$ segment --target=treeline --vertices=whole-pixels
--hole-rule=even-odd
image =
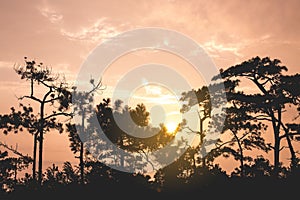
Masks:
[[[0,116],[0,127],[4,134],[27,134],[32,137],[33,145],[32,156],[24,155],[6,144],[0,143],[4,150],[0,152],[0,174],[1,196],[5,198],[13,198],[29,196],[42,197],[51,195],[58,196],[65,193],[78,197],[92,194],[116,196],[120,194],[137,196],[141,194],[156,197],[166,197],[193,194],[203,198],[203,195],[222,196],[226,194],[231,195],[244,192],[251,196],[267,194],[268,198],[273,195],[290,195],[297,192],[297,182],[300,177],[299,161],[297,143],[300,139],[300,124],[298,119],[300,112],[300,74],[287,74],[287,68],[277,59],[255,57],[236,65],[222,70],[212,80],[212,84],[188,91],[182,93],[181,100],[183,104],[181,112],[186,113],[196,109],[199,124],[198,129],[192,129],[186,119],[179,123],[176,130],[170,133],[164,124],[153,128],[149,122],[150,115],[143,103],[131,108],[120,100],[113,102],[105,98],[94,107],[93,103],[98,101],[94,93],[104,91],[103,83],[90,79],[90,91],[81,91],[40,63],[25,59],[25,65],[15,68],[17,74],[29,83],[29,93],[19,97],[20,103],[19,107],[12,107],[11,112]],[[78,166],[66,161],[61,169],[55,165],[43,171],[43,154],[44,134],[54,130],[69,136],[71,150],[78,159]],[[189,146],[186,141],[178,139],[175,146],[168,147],[169,143],[175,140],[177,134],[187,132],[198,138],[198,144]],[[216,160],[220,157],[231,159],[238,164],[234,171],[228,174]],[[170,148],[159,155],[157,159],[164,167],[158,168],[151,152],[166,148]],[[288,165],[283,165],[281,157],[284,148],[288,150],[290,159]],[[261,155],[248,152],[258,152],[273,153],[273,163]],[[18,177],[19,172],[31,166],[32,173],[26,173],[24,177]],[[155,173],[153,178],[143,173],[145,168],[151,168]],[[221,133],[221,137],[213,138],[210,129]],[[168,163],[166,159],[176,157],[175,162]],[[223,112],[215,113],[214,108],[220,108]],[[117,151],[110,146],[115,146],[123,151]],[[272,137],[272,143],[265,139]]]

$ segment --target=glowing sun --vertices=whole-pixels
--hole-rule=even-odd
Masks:
[[[166,124],[167,131],[171,133],[175,132],[175,130],[176,130],[178,125],[174,122],[170,122]]]

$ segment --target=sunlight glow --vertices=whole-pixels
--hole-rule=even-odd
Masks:
[[[177,129],[178,125],[174,122],[170,122],[166,124],[167,131],[170,133],[176,132],[174,131]]]

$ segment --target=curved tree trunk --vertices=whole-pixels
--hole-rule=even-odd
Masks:
[[[242,145],[240,140],[237,135],[236,131],[232,131],[233,134],[235,139],[237,140],[239,150],[240,154],[240,166],[241,174],[240,172],[241,177],[244,177],[244,157]]]
[[[289,130],[284,126],[282,122],[281,123],[281,124],[285,132],[285,133],[286,134],[279,139],[283,139],[285,137],[287,141],[289,149],[291,156],[291,170],[293,171],[294,169],[297,165],[298,164],[297,161],[296,153],[293,146],[291,139],[289,135]]]

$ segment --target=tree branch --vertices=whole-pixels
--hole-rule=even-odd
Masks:
[[[295,136],[300,135],[300,133],[296,132],[298,133],[287,133],[283,135],[282,134],[279,138],[281,139],[287,136],[287,135],[290,136]]]
[[[31,99],[40,103],[42,103],[42,101],[36,97],[31,95],[32,96],[24,95],[26,96],[18,97],[16,98],[19,100],[23,100],[24,98]]]
[[[0,146],[2,146],[7,149],[11,151],[15,154],[23,158],[28,158],[29,157],[30,159],[32,158],[27,155],[28,156],[25,156],[21,153],[18,151],[17,150],[17,146],[15,149],[11,147],[10,148],[7,144],[3,143],[0,141]]]
[[[46,100],[45,99],[44,103],[47,103],[61,99],[59,98],[61,97],[57,97],[52,99]]]
[[[53,117],[58,116],[71,116],[72,118],[73,114],[71,113],[67,113],[62,112],[58,113],[54,113],[44,118],[44,120],[47,120]]]

